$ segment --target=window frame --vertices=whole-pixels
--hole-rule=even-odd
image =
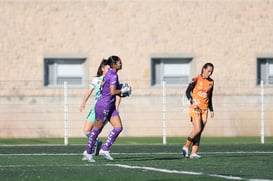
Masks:
[[[43,62],[44,60],[44,69],[43,67],[44,72],[44,76],[43,83],[44,87],[63,87],[63,83],[58,83],[58,81],[64,82],[67,78],[67,83],[69,86],[76,87],[82,87],[85,85],[86,67],[87,58],[83,57],[59,57],[55,56],[57,57],[44,57]],[[73,73],[70,77],[69,74],[65,73],[61,74],[61,69],[65,69],[65,65],[68,72],[69,70],[69,66],[71,65],[80,65],[81,69],[82,72],[76,72],[73,76]],[[69,78],[71,79],[69,82]],[[72,82],[74,81],[75,83]]]
[[[261,81],[263,80],[263,84],[266,86],[273,86],[273,56],[271,57],[258,57],[257,60],[257,72],[256,81],[256,85],[259,86],[261,85]],[[270,67],[272,68],[271,73],[270,75]],[[270,82],[271,79],[271,84]]]
[[[175,80],[175,77],[177,77],[177,80],[181,79],[183,81],[184,78],[183,75],[178,75],[171,76],[165,75],[164,68],[165,68],[164,65],[168,65],[168,62],[172,62],[170,65],[175,62],[184,62],[180,64],[182,65],[184,64],[188,65],[188,74],[186,75],[187,79],[185,82],[186,83],[181,82],[174,84],[166,82],[166,86],[169,87],[182,87],[187,86],[191,78],[193,71],[192,72],[193,66],[193,59],[195,59],[191,56],[172,56],[168,57],[162,56],[155,56],[151,57],[151,78],[150,85],[153,87],[162,87],[162,84],[163,80],[166,80],[166,78],[172,78],[169,80],[173,81],[171,79]],[[159,64],[159,67],[156,67],[157,64]],[[160,79],[157,79],[158,76],[160,76]],[[159,73],[156,71],[160,71]]]

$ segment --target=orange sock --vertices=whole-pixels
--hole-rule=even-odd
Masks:
[[[189,137],[188,138],[185,144],[185,147],[189,148],[191,146],[193,139]]]
[[[192,153],[191,154],[197,153],[199,148],[199,146],[197,145],[193,145],[192,149]]]

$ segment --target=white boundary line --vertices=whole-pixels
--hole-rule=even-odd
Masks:
[[[70,156],[70,155],[73,156],[82,155],[82,153],[28,153],[7,153],[8,154],[2,153],[4,154],[0,154],[0,156],[67,156],[65,155]],[[239,151],[237,152],[200,152],[200,155],[220,154],[273,154],[273,151],[266,151],[262,152],[258,151],[249,152],[243,151]],[[173,154],[181,155],[181,153],[177,152],[166,152],[148,153],[143,152],[141,153],[114,153],[113,151],[112,155],[151,155],[149,154],[158,155],[175,155]]]
[[[257,181],[273,181],[273,180],[267,179],[248,179],[240,177],[234,176],[230,176],[214,174],[208,174],[201,172],[197,172],[178,170],[173,170],[158,168],[153,167],[133,166],[121,164],[106,164],[106,166],[118,167],[122,168],[131,169],[136,169],[152,171],[157,172],[173,174],[189,175],[200,176],[205,176],[212,177],[221,178],[229,180],[238,180]],[[51,165],[46,165],[40,164],[42,165],[0,165],[0,168],[20,168],[24,167],[31,168],[36,167],[34,168],[41,167],[47,167]],[[58,167],[92,167],[96,166],[96,167],[100,166],[104,167],[105,166],[104,164],[100,165],[94,164],[80,164],[66,165],[68,164],[63,165],[59,164],[61,165],[53,165],[51,166]]]
[[[149,167],[133,166],[120,164],[107,164],[107,166],[112,166],[124,168],[133,169],[138,169],[152,171],[164,173],[185,174],[183,175],[200,175],[212,177],[222,178],[232,180],[240,180],[257,181],[271,181],[273,180],[263,179],[246,179],[241,177],[229,176],[214,174],[207,174],[200,172],[192,172],[188,171],[174,170],[163,169],[159,168]]]
[[[28,167],[26,168],[46,167],[87,167],[96,166],[96,167],[98,166],[93,164],[89,164],[85,163],[87,164],[77,164],[69,165],[65,164],[61,165],[63,164],[54,165],[56,164],[52,165],[47,165],[43,164],[37,165],[0,165],[0,168],[21,168]]]
[[[208,174],[201,172],[195,172],[179,170],[172,170],[159,168],[151,167],[133,166],[121,164],[106,164],[106,166],[111,166],[129,169],[138,169],[152,171],[164,173],[178,174],[191,175],[200,175],[204,176],[221,178],[231,180],[238,180],[259,181],[273,181],[273,180],[267,179],[248,179],[240,177],[214,174]],[[75,156],[82,155],[82,153],[36,153],[32,154],[0,154],[0,156]],[[258,151],[250,152],[242,152],[238,151],[240,152],[202,152],[202,154],[230,154],[228,153],[235,154],[273,154],[273,150],[272,152],[256,152]],[[30,167],[42,167],[47,166],[49,165],[45,165],[41,164],[43,165],[0,165],[0,168],[11,168]],[[74,164],[72,165],[53,165],[55,166],[64,167],[62,166],[71,167],[79,167],[98,166],[102,166],[104,165],[84,164]],[[111,153],[114,155],[150,155],[151,153]],[[175,154],[179,155],[181,153],[173,152],[174,153],[166,152],[163,152],[159,153],[152,153],[157,155]]]

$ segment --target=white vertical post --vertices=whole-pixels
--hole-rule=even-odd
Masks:
[[[261,84],[261,144],[264,144],[264,84],[262,79]]]
[[[163,116],[162,114],[163,117],[162,118],[163,126],[162,124],[163,131],[162,129],[163,133],[163,144],[166,144],[167,143],[166,138],[166,85],[165,87],[166,83],[167,82],[163,81],[163,87],[162,85],[163,91],[162,90],[163,94],[162,96],[163,100],[162,103],[163,108],[162,112]]]
[[[68,111],[67,106],[68,108],[67,101],[67,83],[68,82],[64,81],[64,145],[68,145],[68,131],[67,124],[68,120],[67,113]]]

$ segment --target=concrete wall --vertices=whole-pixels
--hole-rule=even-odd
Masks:
[[[135,1],[46,1],[31,1],[5,0],[0,2],[0,96],[1,100],[0,131],[1,137],[15,137],[58,136],[63,135],[62,129],[63,123],[63,89],[43,87],[43,61],[46,56],[87,57],[88,73],[90,80],[95,73],[100,60],[113,54],[119,55],[123,61],[123,70],[119,72],[120,80],[128,82],[134,87],[133,96],[123,101],[124,116],[126,120],[124,134],[129,136],[158,135],[162,133],[160,128],[161,108],[158,103],[161,99],[162,92],[161,88],[151,87],[150,83],[151,71],[151,58],[158,56],[170,57],[193,56],[194,66],[193,74],[198,74],[203,64],[208,61],[214,62],[215,68],[213,76],[216,83],[215,91],[216,123],[210,124],[206,130],[207,135],[227,136],[242,135],[257,135],[259,111],[259,99],[260,89],[256,84],[256,62],[258,57],[273,57],[273,0],[241,0],[167,1],[163,0]],[[86,87],[69,89],[69,94],[73,102],[69,118],[76,121],[70,124],[74,127],[70,132],[73,136],[81,136],[81,129],[85,116],[78,111]],[[167,133],[174,136],[187,135],[191,127],[190,123],[183,122],[181,126],[178,118],[174,119],[172,113],[167,113],[167,118],[175,121],[166,123],[172,128]],[[167,93],[176,109],[175,114],[184,120],[188,120],[188,115],[180,110],[175,101],[180,99],[183,94],[185,87],[176,87],[168,89]],[[266,107],[267,112],[266,116],[268,128],[266,134],[271,135],[273,117],[270,109],[272,101],[268,101]],[[272,100],[273,87],[265,87],[266,100]],[[250,102],[251,106],[243,105],[236,109],[243,102]],[[147,124],[147,128],[138,129],[138,126]],[[147,111],[151,107],[156,110]],[[24,131],[18,132],[17,127]]]

